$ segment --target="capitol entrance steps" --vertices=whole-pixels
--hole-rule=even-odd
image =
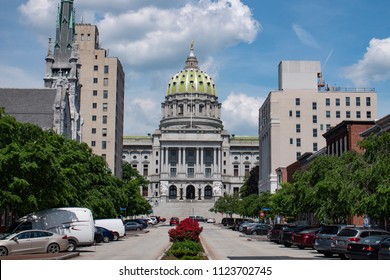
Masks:
[[[196,200],[186,200],[182,201],[178,200],[167,201],[161,200],[157,200],[152,205],[153,215],[154,215],[166,218],[169,222],[170,217],[179,217],[180,220],[187,218],[191,215],[195,215],[202,216],[205,218],[215,218],[218,223],[222,218],[222,214],[208,211],[214,206],[214,201]]]

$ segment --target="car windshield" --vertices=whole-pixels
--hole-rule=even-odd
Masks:
[[[371,236],[364,238],[361,240],[360,239],[360,243],[367,244],[379,244],[382,240],[388,238],[385,236]]]
[[[319,234],[337,234],[338,232],[338,228],[339,230],[338,226],[323,226],[318,233]]]
[[[339,234],[338,235],[338,236],[349,237],[356,236],[358,232],[357,230],[353,229],[345,229],[341,230]]]

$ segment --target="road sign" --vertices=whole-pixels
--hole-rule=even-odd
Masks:
[[[264,218],[264,212],[262,211],[260,211],[260,218]]]

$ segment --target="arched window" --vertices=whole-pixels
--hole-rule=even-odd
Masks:
[[[169,199],[176,199],[177,197],[177,187],[173,185],[172,184],[169,188]]]
[[[211,199],[212,197],[212,187],[208,185],[208,186],[205,187],[204,194],[205,197],[203,198],[207,199]]]

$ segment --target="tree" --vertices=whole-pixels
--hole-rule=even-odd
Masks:
[[[258,189],[259,173],[259,168],[260,167],[256,166],[251,169],[251,170],[248,177],[246,178],[244,183],[240,190],[241,197],[245,197],[253,194],[257,195],[259,191]]]
[[[219,198],[218,199],[210,210],[211,211],[217,213],[226,213],[230,215],[231,216],[234,214],[239,214],[240,200],[240,198],[236,195],[226,195]]]

